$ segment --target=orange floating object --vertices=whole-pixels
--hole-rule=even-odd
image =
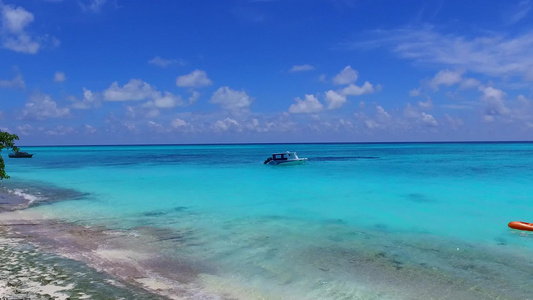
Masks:
[[[511,228],[519,230],[533,231],[533,224],[519,221],[513,221],[508,224],[508,226]]]

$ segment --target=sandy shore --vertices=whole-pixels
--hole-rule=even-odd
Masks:
[[[157,294],[140,288],[126,281],[101,271],[85,263],[81,260],[72,259],[67,256],[61,255],[61,247],[52,244],[38,243],[38,239],[56,238],[63,233],[55,231],[56,236],[48,236],[44,229],[48,226],[52,226],[54,222],[19,210],[27,207],[32,200],[13,193],[8,193],[0,190],[0,295],[5,299],[150,299],[166,298]],[[81,251],[79,255],[85,255]],[[56,228],[60,225],[56,224]]]
[[[155,238],[160,239],[166,232],[148,232],[148,228],[138,228],[136,232],[142,233],[113,231],[102,228],[91,228],[49,220],[28,210],[20,210],[29,206],[31,201],[19,195],[0,190],[0,295],[9,299],[88,299],[221,299],[217,296],[204,294],[192,283],[198,273],[186,262],[171,261],[157,256],[158,250],[152,246]]]

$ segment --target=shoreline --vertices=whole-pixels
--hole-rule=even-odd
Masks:
[[[120,297],[134,297],[138,299],[149,299],[166,298],[148,291],[143,290],[127,282],[96,269],[80,260],[70,258],[57,252],[52,246],[47,249],[35,239],[35,233],[40,232],[47,226],[52,226],[52,221],[43,219],[35,215],[35,219],[25,213],[20,215],[21,219],[15,217],[32,203],[30,199],[0,190],[0,294],[7,299],[47,299],[51,297],[55,299],[83,299],[108,298],[110,294]]]
[[[105,298],[112,294],[108,299],[120,298],[151,299],[193,299],[187,289],[194,290],[190,285],[197,273],[185,264],[180,265],[170,261],[160,266],[152,266],[153,255],[157,249],[149,247],[141,251],[132,245],[140,243],[150,245],[155,241],[150,239],[148,234],[142,236],[146,240],[140,241],[141,236],[104,228],[92,228],[46,219],[41,216],[24,210],[31,202],[26,198],[0,190],[0,197],[2,204],[0,212],[0,267],[0,288],[0,296],[16,299],[44,299],[48,297],[63,299]],[[158,276],[156,269],[163,266],[178,271],[176,276]],[[98,290],[91,289],[89,285],[98,286]],[[217,297],[205,297],[205,299],[220,299]],[[83,278],[77,275],[84,272]],[[59,267],[66,264],[71,267]],[[174,283],[168,279],[174,277]]]

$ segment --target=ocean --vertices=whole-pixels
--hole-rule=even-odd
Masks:
[[[31,242],[46,251],[80,262],[93,269],[160,296],[176,299],[533,299],[533,234],[508,228],[509,221],[533,222],[533,143],[381,143],[377,144],[277,144],[25,147],[23,151],[35,154],[32,159],[10,159],[3,150],[7,173],[12,177],[0,183],[3,192],[27,200],[18,210],[1,212],[0,219],[5,222],[40,220],[40,228],[24,231],[24,226],[13,231],[24,232]],[[269,166],[262,163],[271,153],[296,151],[300,157],[308,157],[308,164],[292,166]]]

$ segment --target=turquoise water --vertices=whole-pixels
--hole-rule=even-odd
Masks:
[[[198,283],[208,291],[245,299],[255,297],[293,299],[393,299],[426,297],[475,299],[479,297],[521,299],[533,294],[533,286],[526,280],[512,280],[517,274],[527,277],[533,275],[533,235],[508,229],[507,223],[514,220],[533,222],[533,143],[454,143],[418,144],[311,144],[135,146],[53,147],[24,147],[24,151],[36,154],[30,159],[6,159],[10,182],[26,185],[25,193],[37,196],[30,210],[62,221],[121,230],[144,228],[172,230],[184,234],[179,240],[161,240],[161,253],[168,258],[198,263]],[[270,153],[293,150],[310,161],[305,165],[279,167],[262,165]],[[34,191],[47,186],[76,191],[77,197],[55,202],[53,193],[44,195]]]

